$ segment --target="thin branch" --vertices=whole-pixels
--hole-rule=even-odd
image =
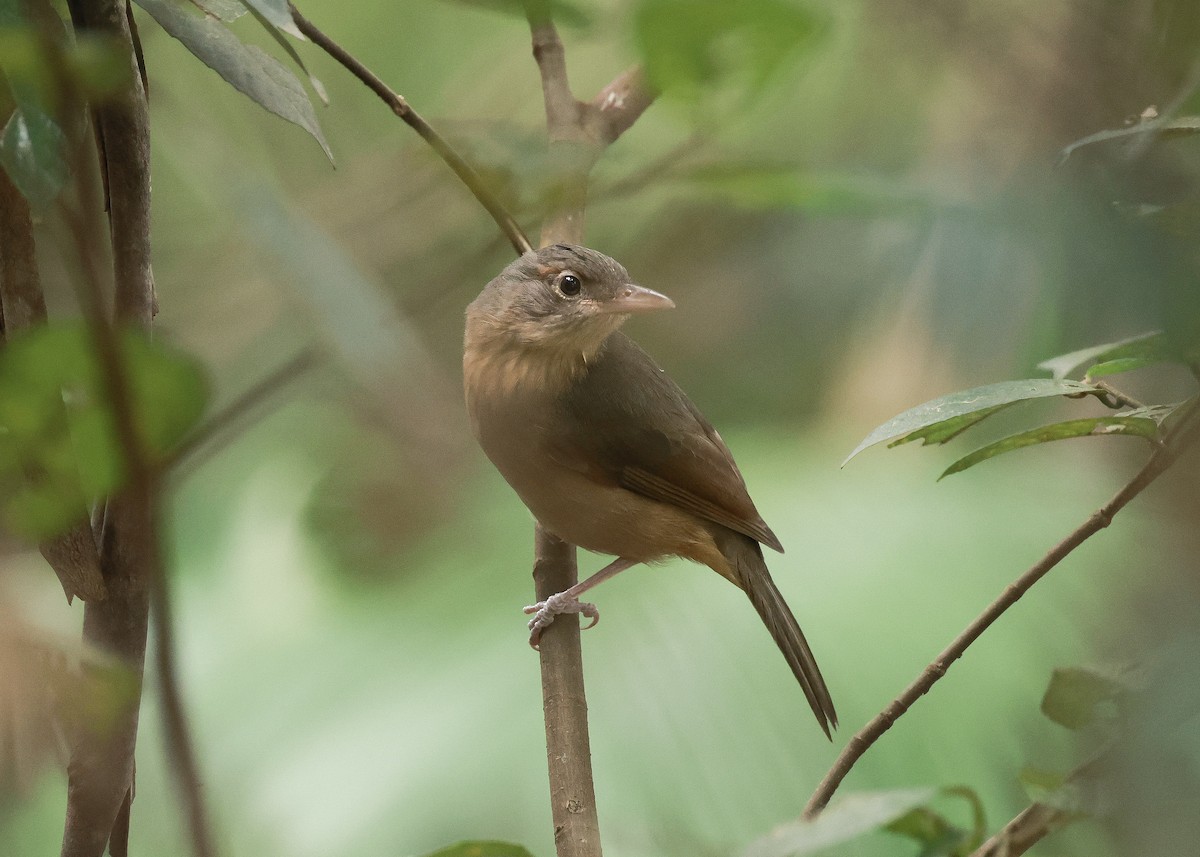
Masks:
[[[302,351],[256,383],[211,417],[188,437],[173,453],[169,468],[178,473],[178,468],[185,466],[190,470],[196,466],[198,460],[205,458],[211,453],[206,447],[247,414],[284,388],[305,375],[321,362],[321,356],[316,349],[309,348]]]
[[[972,853],[969,857],[1019,857],[1048,835],[1060,829],[1072,820],[1072,814],[1048,805],[1034,802],[1006,824],[1003,828]]]
[[[1106,503],[1016,580],[979,616],[894,700],[852,738],[821,782],[806,806],[802,816],[811,820],[823,810],[842,781],[861,756],[923,695],[938,681],[973,642],[1047,573],[1086,540],[1110,524],[1113,516],[1157,479],[1200,434],[1200,397],[1184,407],[1175,431],[1155,452],[1139,472]]]
[[[605,143],[610,143],[622,136],[656,99],[658,92],[648,81],[641,65],[635,65],[625,71],[600,91],[590,104],[592,112],[598,119]]]
[[[490,215],[519,255],[532,251],[532,246],[517,222],[470,164],[452,148],[446,140],[397,93],[347,51],[331,39],[304,17],[294,5],[289,4],[292,18],[301,32],[353,74],[387,104],[393,113],[417,132],[455,173]]]

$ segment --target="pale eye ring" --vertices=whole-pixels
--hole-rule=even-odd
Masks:
[[[578,296],[582,289],[582,283],[580,278],[570,273],[564,273],[557,279],[557,289],[564,295],[570,297]]]

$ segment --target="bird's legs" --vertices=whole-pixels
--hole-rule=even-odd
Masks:
[[[532,648],[537,649],[542,631],[552,623],[557,615],[567,613],[581,613],[592,620],[585,628],[590,628],[598,622],[599,612],[594,604],[579,601],[578,596],[622,571],[636,565],[640,561],[626,558],[618,558],[594,574],[564,591],[550,596],[545,600],[523,608],[524,613],[534,615],[528,624],[530,635],[529,641]]]

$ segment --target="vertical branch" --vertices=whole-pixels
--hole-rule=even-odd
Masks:
[[[655,98],[638,70],[623,73],[591,103],[578,102],[570,90],[563,44],[543,5],[532,1],[526,3],[534,57],[541,75],[548,136],[560,183],[541,231],[541,246],[557,243],[583,243],[588,174],[605,147],[627,129]],[[602,850],[594,791],[578,615],[561,616],[544,631],[539,645],[550,792],[556,847],[559,857],[600,857]],[[534,578],[538,602],[577,583],[576,549],[537,526],[535,533]]]
[[[48,318],[38,270],[31,212],[27,201],[5,172],[0,170],[0,249],[0,315],[7,324],[0,328],[0,341],[17,333],[45,323]],[[100,600],[106,596],[97,550],[86,508],[80,504],[78,523],[65,533],[41,544],[39,549],[58,577],[68,600],[77,595],[85,601]]]
[[[127,3],[120,0],[71,0],[75,27],[96,29],[112,36],[127,50],[130,66],[128,85],[107,102],[93,107],[93,120],[101,146],[101,173],[106,179],[113,278],[113,322],[107,309],[101,270],[104,253],[100,202],[89,170],[86,146],[77,138],[72,147],[78,211],[65,210],[79,253],[81,276],[79,292],[92,335],[129,482],[121,492],[107,500],[99,556],[109,598],[86,604],[83,629],[85,641],[114,656],[125,669],[123,677],[94,672],[87,678],[105,693],[114,710],[109,717],[81,723],[72,745],[62,857],[100,857],[106,844],[114,855],[126,855],[130,806],[133,798],[134,759],[151,600],[158,622],[157,666],[163,695],[164,723],[171,765],[183,792],[195,855],[204,857],[213,853],[175,676],[168,599],[157,528],[158,477],[142,445],[133,416],[132,393],[121,361],[118,324],[149,331],[156,308],[150,249],[150,138],[146,95],[130,31]],[[68,106],[79,108],[70,79],[59,74]]]

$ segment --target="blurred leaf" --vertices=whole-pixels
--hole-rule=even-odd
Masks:
[[[949,855],[968,837],[967,832],[953,825],[938,813],[925,807],[918,807],[885,826],[888,831],[914,840],[923,846],[919,857],[934,857],[934,855]]]
[[[12,338],[0,354],[0,507],[0,517],[15,531],[38,540],[57,534],[74,523],[89,498],[115,491],[124,480],[124,453],[119,444],[102,377],[88,332],[80,323],[45,326]],[[135,331],[126,331],[121,338],[122,355],[130,386],[136,427],[152,461],[163,462],[170,450],[200,418],[207,396],[207,385],[202,370],[193,360]]]
[[[94,99],[104,99],[119,91],[128,81],[132,72],[127,51],[115,37],[94,33],[85,33],[76,37],[75,44],[65,52],[64,59],[70,73],[86,95]]]
[[[1200,132],[1200,116],[1185,116],[1168,119],[1147,119],[1120,129],[1105,130],[1088,135],[1064,147],[1060,152],[1059,163],[1063,163],[1078,149],[1085,146],[1116,139],[1139,137],[1148,133],[1166,138],[1192,135]]]
[[[915,808],[886,826],[887,831],[913,839],[923,845],[919,857],[934,857],[967,854],[979,846],[986,834],[986,817],[982,802],[974,790],[964,786],[956,786],[939,790],[940,795],[963,798],[971,807],[972,825],[969,831],[949,822],[943,815],[925,806]]]
[[[1030,766],[1026,766],[1019,772],[1019,779],[1024,786],[1027,794],[1032,801],[1040,802],[1044,796],[1063,786],[1067,780],[1067,773],[1059,771],[1051,771]]]
[[[540,0],[537,4],[539,12],[544,12],[558,24],[579,28],[589,27],[592,22],[591,16],[577,4],[561,0]],[[452,0],[457,3],[503,13],[516,15],[524,18],[526,14],[526,0]]]
[[[272,37],[306,75],[313,89],[324,104],[329,105],[328,95],[321,81],[310,72],[297,51],[291,44],[282,30],[276,26],[249,0],[241,0],[259,23]],[[294,35],[305,38],[297,31]]]
[[[1116,342],[1090,347],[1045,360],[1038,364],[1038,368],[1050,372],[1055,379],[1062,379],[1084,367],[1129,358],[1138,358],[1152,362],[1172,359],[1173,354],[1163,333],[1159,331],[1154,331]],[[1087,374],[1092,376],[1093,370],[1089,369]]]
[[[252,11],[256,11],[268,20],[272,26],[303,41],[308,41],[293,20],[289,7],[288,0],[242,0]]]
[[[759,86],[786,61],[813,43],[822,21],[816,10],[785,0],[743,0],[734,4],[723,0],[641,0],[634,12],[634,37],[649,78],[663,90],[693,97],[702,94],[703,88],[731,70],[742,69],[748,72],[753,85]]]
[[[928,442],[943,442],[937,438],[949,439],[999,409],[1021,401],[1039,398],[1100,393],[1098,388],[1080,382],[1057,379],[1028,379],[987,385],[947,395],[924,403],[904,412],[873,430],[842,462],[842,466],[863,450],[878,443],[901,438],[900,443],[904,443],[908,434],[937,426],[948,421],[954,422],[938,431],[928,433]],[[966,426],[961,419],[965,417],[974,417]]]
[[[430,853],[424,857],[534,857],[529,851],[521,846],[498,841],[464,841]]]
[[[293,74],[277,60],[256,46],[244,44],[218,20],[189,13],[171,0],[135,0],[171,35],[180,41],[197,57],[233,86],[272,113],[302,128],[315,138],[332,164],[333,157],[304,88]]]
[[[0,135],[0,165],[35,210],[44,210],[58,196],[67,179],[68,170],[64,157],[65,136],[57,124],[46,114],[35,108],[20,107],[13,112]]]
[[[1159,424],[1157,419],[1141,414],[1151,409],[1140,409],[1121,414],[1072,420],[1051,424],[1009,436],[974,451],[951,464],[941,475],[939,479],[962,471],[981,462],[1011,451],[1048,442],[1079,437],[1119,435],[1140,437],[1157,442],[1159,435]]]
[[[1096,364],[1090,367],[1085,374],[1087,380],[1131,371],[1153,365],[1163,361],[1159,358],[1143,357],[1125,357]]]
[[[915,788],[849,794],[833,804],[812,821],[797,820],[780,826],[770,834],[752,843],[742,852],[741,857],[793,857],[810,854],[885,827],[933,798],[939,790],[931,788]]]
[[[702,165],[680,173],[678,179],[693,182],[701,189],[748,208],[792,208],[827,215],[854,215],[891,213],[907,211],[917,212],[930,209],[935,203],[926,190],[905,186],[881,176],[856,175],[848,173],[815,173],[798,166],[780,165],[742,165],[722,163]]]
[[[1110,706],[1130,689],[1126,684],[1113,675],[1082,667],[1055,668],[1041,704],[1041,710],[1051,720],[1071,730],[1079,730],[1094,721],[1103,706]]]

